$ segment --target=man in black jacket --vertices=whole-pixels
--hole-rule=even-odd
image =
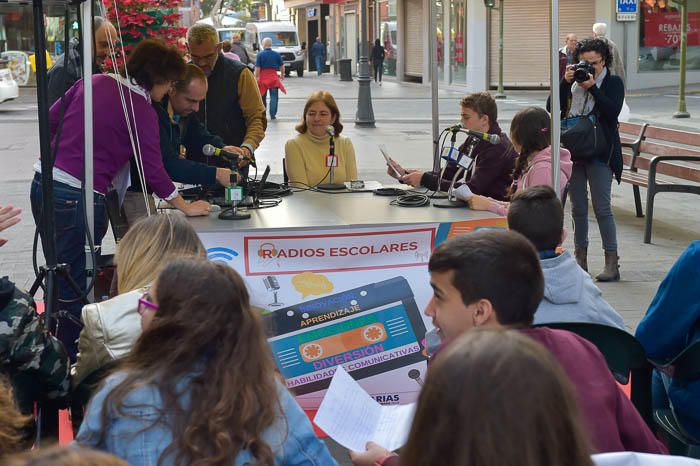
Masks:
[[[208,131],[222,138],[227,146],[233,146],[231,151],[241,156],[240,168],[247,167],[248,163],[254,161],[254,152],[265,136],[266,124],[265,112],[257,82],[252,72],[243,63],[227,58],[221,54],[222,45],[219,41],[216,29],[207,24],[194,24],[187,32],[188,47],[192,60],[207,76],[209,86],[206,97],[199,110],[198,117]],[[222,167],[218,160],[198,159]]]
[[[57,100],[82,77],[82,63],[79,49],[80,45],[79,41],[74,38],[69,43],[68,50],[62,55],[58,57],[54,65],[48,72],[48,101],[51,105]],[[106,58],[110,53],[110,46],[117,42],[117,33],[115,28],[110,22],[99,16],[95,16],[93,24],[94,30],[94,74],[102,73],[102,67]]]
[[[224,145],[223,139],[208,132],[198,120],[196,113],[207,92],[207,80],[205,74],[196,65],[188,64],[183,78],[177,82],[162,101],[152,103],[159,117],[160,143],[164,166],[173,181],[186,184],[201,185],[213,185],[217,183],[224,186],[230,186],[230,176],[232,172],[230,168],[211,166],[191,159],[193,155],[195,159],[203,159],[202,148],[206,143],[233,153],[237,148]],[[123,205],[129,226],[139,219],[147,215],[140,183],[135,163],[132,160],[132,185],[127,192]],[[148,196],[149,204],[153,197]],[[151,203],[152,212],[155,206]]]

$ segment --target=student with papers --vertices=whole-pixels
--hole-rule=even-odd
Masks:
[[[561,365],[575,389],[579,408],[583,413],[583,427],[591,441],[592,452],[633,451],[655,453],[666,453],[664,446],[656,439],[630,401],[618,387],[601,353],[589,342],[570,332],[545,328],[532,328],[533,317],[543,297],[544,280],[536,250],[524,236],[512,231],[479,231],[449,239],[436,248],[428,264],[434,294],[424,313],[431,317],[440,337],[446,344],[476,327],[512,327],[542,344]],[[357,465],[369,465],[365,454],[355,455]],[[476,381],[461,385],[465,398]],[[370,451],[376,461],[383,453],[379,448]],[[533,423],[529,428],[538,431],[542,425]],[[503,293],[505,283],[509,292]]]

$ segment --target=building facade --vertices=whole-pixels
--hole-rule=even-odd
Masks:
[[[486,9],[483,0],[431,0],[436,2],[436,21],[438,76],[441,83],[474,91],[496,86],[498,79],[499,8],[504,7],[504,83],[505,87],[540,88],[549,86],[549,20],[551,0],[496,0],[496,9]],[[608,37],[617,44],[623,56],[629,90],[677,85],[680,49],[680,16],[675,4],[665,0],[639,0],[638,13],[634,21],[617,21],[616,0],[559,0],[559,47],[563,46],[567,34],[574,33],[581,39],[591,36],[592,23],[605,22],[608,26]],[[369,41],[379,38],[387,51],[384,68],[386,74],[401,80],[427,83],[430,63],[429,30],[430,0],[368,0]],[[334,58],[350,58],[355,66],[359,60],[360,8],[358,0],[325,0],[311,3],[307,0],[285,0],[284,5],[294,11],[300,35],[310,31],[309,21],[317,20],[319,29],[324,29],[330,55]],[[687,64],[687,83],[700,83],[700,0],[688,0],[689,18]]]

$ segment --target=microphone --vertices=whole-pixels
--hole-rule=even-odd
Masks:
[[[239,155],[225,151],[219,148],[217,148],[210,144],[205,144],[202,148],[203,154],[207,156],[216,156],[221,157],[233,162],[237,162],[239,158]]]
[[[495,145],[500,143],[500,139],[499,135],[475,131],[465,128],[460,124],[458,124],[447,128],[446,130],[453,133],[462,132],[467,134],[480,140],[488,142]]]
[[[329,136],[334,137],[335,135],[335,129],[332,125],[328,125],[326,129],[326,132]]]
[[[422,387],[424,384],[424,382],[421,377],[420,371],[416,369],[411,369],[408,373],[408,377],[414,380],[418,383],[418,385]]]

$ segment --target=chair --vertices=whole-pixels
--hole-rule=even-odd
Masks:
[[[671,376],[679,384],[684,385],[700,378],[700,339],[689,346],[671,361],[665,364],[654,364],[658,370]],[[681,445],[677,448],[671,448],[673,453],[700,459],[700,440],[694,438],[686,432],[680,424],[673,410],[671,409],[662,409],[653,411],[653,416],[655,423]]]
[[[653,429],[654,425],[651,406],[651,379],[652,369],[651,365],[647,360],[645,350],[632,334],[618,328],[601,324],[582,322],[559,322],[536,325],[538,327],[545,327],[570,331],[594,344],[603,355],[614,378],[621,384],[625,385],[630,382],[630,374],[632,379],[631,388],[631,400],[634,405],[647,424]]]
[[[286,158],[283,157],[283,180],[285,185],[288,185],[289,180],[288,177],[286,166]]]

